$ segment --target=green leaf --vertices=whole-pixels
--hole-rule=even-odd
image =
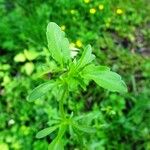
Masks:
[[[83,132],[90,133],[94,133],[95,131],[95,129],[94,128],[81,125],[80,125],[76,123],[71,124],[74,125],[72,126],[79,130]]]
[[[114,72],[110,71],[107,71],[103,72],[97,76],[94,76],[93,79],[98,85],[111,91],[121,92],[122,93],[127,92],[127,88],[124,82],[121,78],[121,76]]]
[[[24,54],[22,53],[17,54],[14,58],[14,61],[17,62],[25,62],[26,60],[26,58]]]
[[[127,92],[127,88],[125,83],[124,82],[121,78],[121,76],[114,72],[110,71],[108,67],[94,66],[93,64],[93,67],[89,66],[85,67],[83,71],[82,72],[82,77],[89,80],[93,80],[100,86],[111,91],[125,93],[123,92]]]
[[[62,137],[64,134],[66,130],[66,125],[61,125],[59,129],[58,135],[57,136],[50,144],[48,148],[48,150],[64,150],[64,146],[62,141]]]
[[[54,142],[53,140],[52,143],[49,145],[48,150],[64,150],[64,146],[63,141],[62,139],[56,140],[54,138]]]
[[[37,58],[39,54],[40,53],[35,52],[37,51],[31,50],[26,50],[25,48],[24,53],[25,57],[30,61],[31,61]]]
[[[98,65],[100,66],[96,66],[93,64],[91,64],[87,66],[81,71],[81,75],[82,73],[85,74],[89,74],[87,73],[92,72],[92,74],[96,74],[102,71],[110,71],[110,68],[109,67]]]
[[[9,150],[9,145],[6,143],[0,143],[0,149],[3,150]]]
[[[42,130],[37,133],[36,138],[42,138],[50,134],[54,131],[60,126],[58,125],[54,125],[56,126],[49,127]]]
[[[27,75],[31,75],[34,69],[34,64],[31,62],[27,62],[26,64],[25,62],[24,69]]]
[[[95,59],[95,55],[92,54],[92,50],[91,45],[87,45],[84,50],[81,57],[78,62],[77,64],[77,68],[79,68],[79,69],[84,67],[84,66],[88,64]]]
[[[84,121],[85,119],[87,125],[87,122],[91,122],[92,120],[97,118],[100,117],[101,113],[100,115],[100,111],[93,111],[85,114],[79,115],[81,116],[77,116],[73,119],[76,121],[83,120]]]
[[[66,63],[71,59],[69,46],[69,42],[67,38],[65,38],[65,34],[57,24],[53,22],[50,22],[47,27],[47,32],[46,32],[48,44],[48,47],[52,57],[53,57],[53,59],[61,65],[64,63]]]
[[[49,81],[47,82],[46,82],[40,85],[34,89],[33,90],[29,95],[27,98],[28,101],[33,101],[39,99],[41,97],[53,88],[55,84],[54,85],[54,81]]]
[[[68,84],[68,87],[69,91],[74,91],[78,89],[78,81],[76,79],[72,78],[68,78],[67,80]]]

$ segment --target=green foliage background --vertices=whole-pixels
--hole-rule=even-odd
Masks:
[[[91,118],[96,117],[92,123],[97,129],[96,134],[86,134],[80,135],[81,139],[71,137],[68,132],[64,140],[66,149],[87,150],[127,150],[134,149],[141,150],[143,149],[150,150],[150,70],[150,17],[148,12],[150,12],[150,5],[148,1],[144,0],[138,0],[134,1],[128,0],[123,1],[117,0],[71,0],[73,1],[65,0],[30,0],[0,0],[0,92],[0,150],[40,150],[42,149],[46,150],[48,145],[55,136],[56,133],[41,140],[35,138],[36,133],[41,129],[51,124],[51,119],[57,117],[57,101],[49,94],[45,97],[30,104],[25,100],[28,94],[37,85],[53,75],[49,75],[39,76],[52,64],[49,60],[49,54],[47,50],[46,31],[46,27],[49,21],[55,22],[64,29],[71,43],[82,50],[82,47],[89,43],[92,45],[94,53],[97,57],[96,64],[107,65],[122,76],[128,87],[128,93],[124,95],[110,92],[97,87],[92,81],[86,91],[74,91],[74,100],[68,100],[65,106],[70,114],[73,110],[79,116],[85,113],[90,113],[84,120],[85,123],[90,122]],[[94,9],[96,12],[92,14],[90,9]],[[99,9],[100,5],[105,8]],[[117,13],[119,9],[122,13]]]

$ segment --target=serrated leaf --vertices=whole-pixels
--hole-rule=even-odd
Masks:
[[[87,45],[84,50],[81,57],[78,62],[77,64],[77,68],[82,68],[88,64],[95,59],[95,55],[92,54],[92,50],[91,45]]]
[[[60,125],[54,125],[56,126],[49,127],[42,130],[37,133],[36,138],[42,138],[50,134],[56,130],[59,126]]]
[[[50,22],[47,27],[47,29],[46,36],[47,34],[48,47],[52,57],[53,57],[53,59],[61,65],[64,63],[66,63],[71,59],[69,46],[69,42],[67,38],[66,39],[65,34],[57,24],[53,22]]]
[[[125,93],[123,92],[127,92],[127,88],[125,83],[124,82],[121,78],[121,76],[116,73],[109,70],[109,68],[104,68],[104,67],[102,68],[98,66],[91,68],[90,67],[84,68],[84,70],[82,72],[82,77],[86,79],[93,80],[100,86],[111,91]]]
[[[54,86],[54,84],[55,86],[54,81],[49,81],[40,85],[34,89],[33,90],[29,95],[27,99],[29,101],[33,101],[38,99],[43,96],[44,96],[44,94],[51,90]]]

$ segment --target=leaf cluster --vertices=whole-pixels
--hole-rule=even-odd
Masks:
[[[57,24],[53,22],[50,22],[47,27],[47,31],[46,34],[48,43],[48,47],[52,60],[56,62],[57,68],[61,73],[59,77],[58,76],[40,85],[33,90],[28,97],[28,101],[33,101],[45,95],[49,90],[53,93],[59,93],[60,97],[57,94],[57,98],[59,102],[60,119],[59,123],[52,126],[44,129],[39,132],[36,137],[41,138],[46,136],[58,129],[58,134],[49,146],[49,150],[50,149],[58,150],[63,149],[62,138],[68,126],[70,127],[70,129],[74,128],[77,130],[90,133],[93,132],[89,127],[83,126],[79,124],[71,115],[68,120],[63,107],[64,99],[66,99],[70,92],[74,92],[76,90],[80,87],[85,90],[90,81],[93,80],[95,83],[104,88],[114,92],[121,92],[119,93],[127,92],[127,89],[125,83],[117,73],[111,71],[108,67],[104,66],[96,66],[94,63],[95,56],[92,52],[92,49],[90,45],[86,46],[83,51],[81,57],[77,58],[78,57],[72,58],[71,55],[71,50],[69,46],[69,40],[65,36],[65,34]]]

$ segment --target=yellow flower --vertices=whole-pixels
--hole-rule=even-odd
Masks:
[[[91,1],[89,0],[84,0],[84,3],[89,3]]]
[[[63,31],[66,29],[65,25],[62,25],[61,28],[62,32]]]
[[[99,5],[99,10],[103,10],[104,9],[104,5],[102,4]]]
[[[88,11],[92,14],[95,14],[96,13],[96,9],[94,8],[92,8]]]
[[[123,14],[123,10],[119,8],[116,10],[117,15],[118,14],[119,15]]]
[[[81,48],[83,44],[82,43],[82,42],[79,40],[76,41],[76,46],[80,48],[80,46]]]

